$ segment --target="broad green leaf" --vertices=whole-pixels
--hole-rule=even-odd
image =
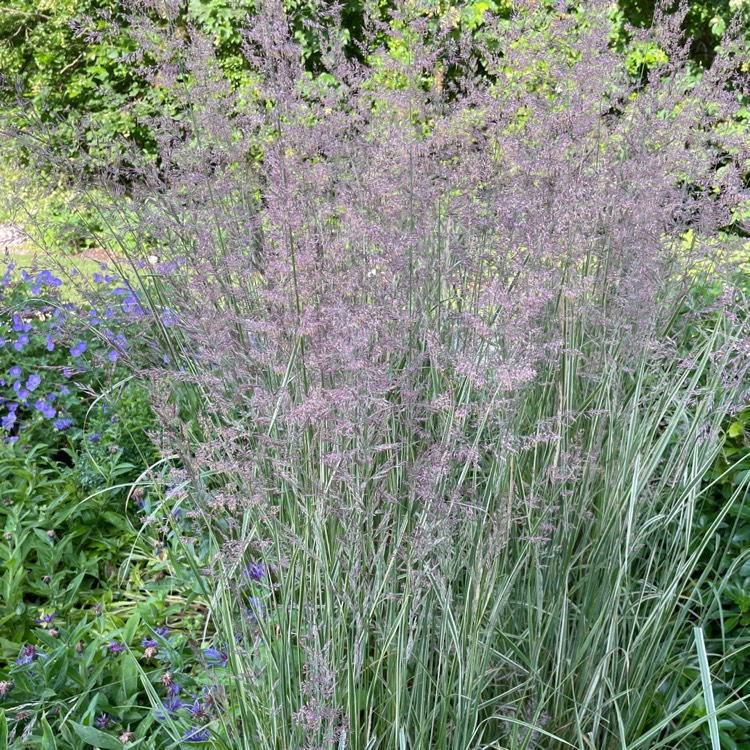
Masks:
[[[54,734],[45,716],[43,717],[41,723],[43,733],[41,746],[41,750],[57,750],[57,745]],[[1,742],[0,747],[2,747]]]
[[[103,750],[121,750],[123,746],[121,742],[113,736],[92,727],[82,725],[76,722],[71,721],[70,723],[79,738],[88,745],[101,748]]]
[[[123,695],[125,700],[133,695],[137,691],[139,682],[138,675],[138,666],[134,657],[130,654],[123,654],[121,662],[121,675]]]
[[[136,613],[130,617],[122,631],[122,638],[125,643],[129,645],[134,637],[140,624],[140,616]]]

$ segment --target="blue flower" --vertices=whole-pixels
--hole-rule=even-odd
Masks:
[[[38,374],[34,373],[29,376],[26,383],[26,388],[30,391],[34,391],[41,383],[41,378]]]
[[[141,647],[145,649],[146,648],[155,648],[159,645],[156,640],[148,638],[149,637],[144,637],[141,643]]]
[[[178,695],[179,691],[179,687],[174,684],[172,694],[163,700],[162,709],[155,711],[154,715],[157,720],[162,721],[166,720],[167,715],[172,715],[176,713],[176,711],[182,707],[182,703]]]
[[[4,347],[6,343],[6,339],[1,336],[0,337],[0,347]]]
[[[49,404],[43,399],[39,399],[35,404],[35,408],[42,413],[45,418],[53,419],[57,413],[56,409]]]
[[[111,653],[115,654],[119,654],[125,651],[125,645],[118,641],[113,641],[108,644],[107,648]]]
[[[177,322],[177,318],[175,314],[171,311],[167,309],[161,313],[161,321],[165,327],[171,327]]]
[[[131,294],[123,300],[121,306],[124,312],[132,316],[137,317],[144,315],[144,311],[140,305],[138,295],[134,292],[131,291]]]
[[[21,653],[17,659],[17,664],[22,665],[27,665],[33,662],[34,659],[38,657],[46,659],[48,656],[38,651],[35,645],[27,645],[22,649]]]
[[[97,272],[96,271],[93,275],[93,281],[96,283],[100,283],[102,280],[102,275]]]
[[[210,739],[210,732],[206,729],[202,727],[192,727],[184,731],[183,740],[187,742],[208,742]]]
[[[192,697],[195,698],[191,707],[190,705],[190,716],[194,719],[206,719],[210,717],[210,713],[206,708],[200,701],[200,700],[196,694]]]
[[[2,285],[7,286],[10,281],[10,276],[12,271],[15,267],[15,264],[9,263],[7,267],[6,271],[2,279]]]
[[[264,566],[262,562],[252,562],[245,571],[245,576],[250,579],[257,582],[261,580],[265,575],[265,571]]]
[[[21,376],[22,372],[21,367],[17,365],[11,367],[9,372],[10,372],[11,377],[17,378]]]
[[[51,333],[47,335],[46,340],[46,349],[49,351],[53,351],[55,346],[52,334]]]
[[[109,352],[108,357],[111,362],[116,363],[117,360],[119,356],[118,352],[113,350]]]
[[[63,373],[64,377],[69,379],[72,375],[72,369],[68,367],[64,367],[63,369]]]
[[[61,430],[66,429],[72,425],[72,419],[68,418],[62,418],[58,419],[53,423],[56,429]]]
[[[74,358],[80,357],[86,350],[87,348],[87,344],[85,341],[81,341],[69,350],[71,354]]]
[[[36,619],[36,623],[41,624],[50,624],[54,618],[56,613],[53,611]]]
[[[3,416],[1,422],[1,428],[7,431],[10,430],[12,426],[16,420],[15,412],[10,412],[7,416]]]
[[[210,662],[212,666],[224,667],[228,662],[228,655],[226,651],[220,651],[212,647],[204,650],[204,657]]]
[[[70,395],[70,391],[63,383],[60,387],[60,394],[63,395]]]
[[[164,638],[166,638],[169,634],[169,629],[165,627],[157,627],[155,631],[158,636]]]

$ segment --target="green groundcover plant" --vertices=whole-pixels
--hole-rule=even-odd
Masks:
[[[338,34],[320,34],[322,75],[311,75],[280,2],[268,2],[242,26],[243,52],[258,79],[241,97],[225,75],[212,42],[197,29],[177,35],[181,4],[166,2],[158,24],[147,17],[132,27],[140,48],[154,59],[146,80],[169,87],[179,115],[152,122],[159,158],[112,160],[95,183],[111,199],[91,206],[106,229],[99,242],[117,257],[150,336],[132,365],[150,384],[151,403],[176,466],[181,513],[172,539],[182,572],[206,603],[206,632],[216,633],[210,656],[223,670],[221,709],[190,716],[140,672],[170,747],[193,740],[219,748],[619,748],[669,748],[693,741],[728,747],[741,736],[747,686],[739,661],[716,634],[716,587],[727,594],[744,561],[724,531],[747,496],[744,444],[733,443],[748,402],[747,321],[744,298],[727,270],[741,248],[739,211],[748,197],[748,137],[737,125],[737,94],[745,93],[747,54],[742,36],[730,27],[709,70],[696,81],[681,39],[682,16],[668,16],[629,43],[654,42],[664,51],[644,79],[632,76],[627,51],[612,50],[606,4],[519,9],[509,20],[485,14],[486,35],[457,32],[451,11],[428,17],[419,3],[395,3],[386,29],[375,11],[366,14],[367,54],[352,60]],[[56,158],[36,131],[16,133],[33,155]],[[722,291],[691,312],[691,290],[716,282]],[[66,729],[100,741],[92,714]],[[82,202],[98,169],[83,164]]]
[[[163,471],[157,460],[155,422],[144,387],[123,364],[130,359],[149,361],[138,349],[145,325],[134,294],[124,292],[127,282],[104,266],[79,286],[93,304],[83,306],[66,302],[65,287],[79,280],[77,274],[64,279],[49,270],[18,270],[10,263],[0,285],[3,330],[0,345],[2,440],[0,447],[0,556],[2,560],[0,626],[0,746],[14,747],[77,748],[84,746],[117,747],[147,743],[152,748],[170,746],[168,726],[215,715],[223,707],[226,658],[202,628],[202,589],[184,564],[180,533],[185,525],[181,503],[179,473]],[[192,561],[202,560],[205,545],[195,545]],[[198,731],[184,741],[200,742]]]

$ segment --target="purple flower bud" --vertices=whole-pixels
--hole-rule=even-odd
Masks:
[[[111,718],[105,713],[101,713],[95,721],[95,726],[100,729],[105,729],[110,726],[112,722]]]

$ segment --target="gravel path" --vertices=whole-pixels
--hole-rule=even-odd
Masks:
[[[4,250],[6,248],[22,245],[28,242],[28,238],[24,232],[14,224],[0,223],[0,250]]]

